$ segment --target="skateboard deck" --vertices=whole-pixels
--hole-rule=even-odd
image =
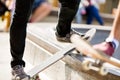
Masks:
[[[79,35],[74,34],[73,36],[72,34],[71,41],[75,46],[78,51],[82,53],[81,56],[80,58],[79,56],[79,60],[82,61],[83,65],[83,68],[86,70],[93,69],[91,70],[99,71],[101,75],[107,75],[109,72],[118,76],[120,75],[120,61],[116,59],[111,57],[100,51],[95,50],[90,44],[78,36]],[[112,65],[110,66],[108,68],[108,65]],[[74,54],[73,57],[75,57]]]
[[[46,60],[38,65],[34,67],[29,71],[27,73],[30,77],[31,79],[40,72],[44,70],[50,66],[58,61],[70,53],[75,50],[75,46],[73,44],[69,43],[68,47],[65,48],[56,53],[51,57]],[[95,30],[94,28],[89,30],[85,33],[84,32],[85,36],[83,37],[89,37],[87,41],[90,41],[94,36],[96,32],[96,28]],[[23,80],[24,80],[24,79],[23,78]],[[34,80],[35,80],[35,79],[34,78]]]

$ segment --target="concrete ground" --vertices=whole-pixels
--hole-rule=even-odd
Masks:
[[[9,47],[9,37],[8,33],[0,33],[0,56],[1,54],[0,59],[0,80],[10,80],[10,76],[11,78],[10,73],[10,65],[9,65],[11,58],[9,50],[10,50]]]

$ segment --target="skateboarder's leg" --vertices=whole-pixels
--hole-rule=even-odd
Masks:
[[[97,44],[93,46],[94,48],[102,51],[111,56],[112,56],[112,55],[114,52],[118,47],[120,39],[120,32],[119,34],[120,30],[120,22],[119,24],[120,20],[120,2],[119,2],[117,14],[113,23],[113,27],[108,37],[105,42],[103,42],[99,44]]]
[[[109,36],[110,37],[117,39],[119,42],[120,40],[120,2],[119,2],[117,14],[115,17],[114,24],[113,22],[113,27]]]
[[[56,36],[60,38],[57,38],[58,40],[62,38],[60,37],[64,38],[62,37],[66,37],[67,34],[70,34],[71,29],[71,25],[72,21],[76,14],[79,6],[80,0],[59,0],[59,1],[61,4],[61,6],[59,14],[59,16],[58,20],[59,18],[58,23],[56,29],[57,30],[56,35]],[[68,39],[64,39],[67,41],[68,40],[69,42],[69,37]]]
[[[25,62],[23,60],[23,56],[25,44],[26,32],[26,28],[27,24],[30,14],[33,1],[34,0],[16,0],[15,11],[15,13],[12,21],[13,21],[11,25],[10,32],[10,46],[12,58],[11,64],[12,72],[13,77],[16,78],[17,76],[19,77],[20,75],[20,78],[23,78],[27,76],[25,73],[23,68],[25,67]]]

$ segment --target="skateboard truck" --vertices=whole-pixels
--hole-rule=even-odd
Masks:
[[[91,46],[93,45],[91,45],[87,42],[85,41],[77,35],[75,34],[71,37],[71,41],[76,47],[76,49],[84,55],[88,57],[89,57],[95,61],[95,62],[93,62],[88,59],[84,60],[83,62],[83,66],[85,70],[87,70],[91,69],[97,71],[102,75],[107,75],[107,74],[109,71],[108,67],[106,67],[105,68],[104,63],[107,63],[113,66],[116,66],[114,68],[118,70],[119,70],[120,73],[120,61],[116,59],[111,59],[111,57],[102,52],[96,50]],[[97,64],[99,66],[96,66],[96,63],[97,62]],[[98,60],[98,63],[97,61],[95,60]],[[112,68],[111,70],[113,70]],[[116,73],[118,73],[117,71]]]

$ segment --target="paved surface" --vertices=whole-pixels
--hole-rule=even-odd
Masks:
[[[9,50],[9,37],[8,33],[0,33],[0,80],[10,80],[10,65],[9,65],[11,58]]]

